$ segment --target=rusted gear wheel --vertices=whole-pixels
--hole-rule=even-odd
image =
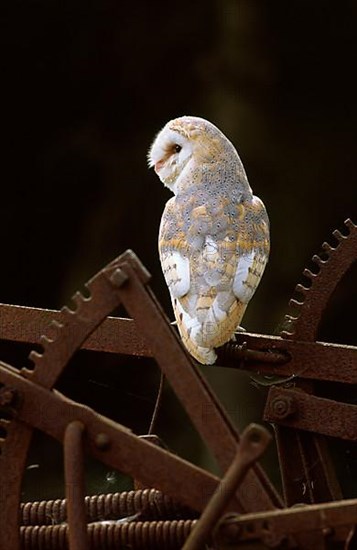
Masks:
[[[299,283],[294,291],[302,296],[302,300],[291,299],[289,304],[295,313],[286,315],[284,326],[288,327],[281,333],[281,337],[305,341],[316,341],[319,327],[324,312],[333,293],[344,276],[357,259],[357,226],[348,218],[344,223],[348,231],[346,235],[337,230],[332,233],[339,243],[334,248],[327,242],[323,243],[322,248],[327,258],[323,259],[318,255],[314,255],[312,260],[318,267],[318,273],[312,273],[309,269],[305,269],[303,274],[310,282],[310,287]]]
[[[111,280],[116,271],[118,259],[111,263],[93,277],[85,286],[90,297],[84,297],[79,291],[72,297],[76,309],[62,308],[59,319],[52,321],[45,336],[41,336],[41,344],[43,348],[43,353],[31,352],[30,357],[34,364],[34,370],[22,369],[21,373],[37,384],[48,389],[52,389],[71,358],[89,336],[101,323],[120,303],[120,299]],[[11,550],[20,550],[19,527],[20,501],[22,478],[21,474],[25,468],[27,454],[31,439],[33,428],[22,423],[1,418],[0,422],[1,428],[5,436],[1,439],[0,458],[0,471],[8,473],[0,479],[0,503],[2,510],[0,517],[0,548],[7,548],[10,540],[12,544]],[[14,542],[14,533],[18,533],[18,538]]]
[[[294,291],[303,298],[299,300],[293,298],[289,303],[292,313],[285,316],[285,328],[280,334],[284,338],[310,342],[316,341],[323,314],[333,293],[344,276],[357,259],[357,226],[348,218],[344,223],[348,234],[343,234],[337,230],[332,233],[339,243],[334,247],[325,241],[322,246],[325,259],[315,254],[312,259],[318,268],[316,274],[306,268],[302,274],[310,281],[309,287],[299,283]],[[340,499],[342,495],[329,457],[324,437],[313,434],[276,425],[276,437],[285,499],[287,506],[300,502],[312,503]],[[313,383],[305,381],[297,381],[296,386],[309,393],[313,393]]]

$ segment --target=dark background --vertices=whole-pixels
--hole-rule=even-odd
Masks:
[[[237,147],[254,191],[263,199],[270,214],[272,250],[268,269],[242,324],[249,330],[277,334],[296,283],[302,280],[302,272],[325,239],[336,245],[331,233],[349,216],[356,222],[356,169],[357,122],[356,49],[357,4],[351,1],[331,2],[320,0],[221,0],[166,2],[120,2],[113,0],[13,0],[2,7],[2,141],[0,221],[0,243],[2,258],[0,277],[0,302],[59,309],[94,273],[130,246],[153,274],[152,287],[171,317],[170,303],[158,260],[157,237],[161,213],[170,195],[153,172],[147,170],[146,153],[154,136],[169,119],[185,114],[200,115],[216,123]],[[145,419],[138,429],[144,431],[153,405],[157,373],[153,365],[143,374],[142,364],[131,365],[130,376],[121,359],[114,367],[112,357],[101,358],[95,395],[99,406],[122,392],[126,424],[134,406]],[[356,304],[355,272],[345,280],[325,317],[321,339],[356,344],[355,318]],[[208,375],[217,392],[239,418],[259,418],[255,395],[244,405],[232,391],[232,383],[256,391],[250,382],[216,370]],[[188,447],[174,410],[162,430],[180,450]],[[75,382],[63,384],[84,400],[91,392],[77,391],[87,370],[78,366]]]

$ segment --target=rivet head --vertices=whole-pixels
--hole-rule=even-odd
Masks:
[[[289,396],[280,396],[273,399],[270,407],[272,416],[277,419],[283,419],[297,412],[297,405],[294,399]]]
[[[109,437],[106,433],[100,433],[96,435],[94,442],[96,446],[99,450],[106,450],[110,447],[111,441]]]
[[[113,285],[114,286],[119,288],[120,287],[127,281],[129,277],[128,276],[122,269],[118,268],[113,271],[110,277],[110,280]]]

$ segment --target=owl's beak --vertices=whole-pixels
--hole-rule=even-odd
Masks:
[[[162,160],[157,161],[154,166],[154,169],[157,174],[158,174],[158,173],[162,168],[164,164],[164,160],[160,159]]]

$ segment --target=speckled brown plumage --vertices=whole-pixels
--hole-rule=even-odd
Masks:
[[[165,278],[169,288],[179,331],[184,344],[190,353],[201,363],[212,364],[216,358],[214,349],[229,340],[240,323],[248,303],[262,276],[269,254],[269,222],[263,202],[252,194],[242,163],[234,147],[221,131],[208,121],[197,117],[181,117],[168,123],[157,136],[149,153],[149,161],[161,179],[176,195],[167,202],[162,218],[159,237],[159,252]]]

